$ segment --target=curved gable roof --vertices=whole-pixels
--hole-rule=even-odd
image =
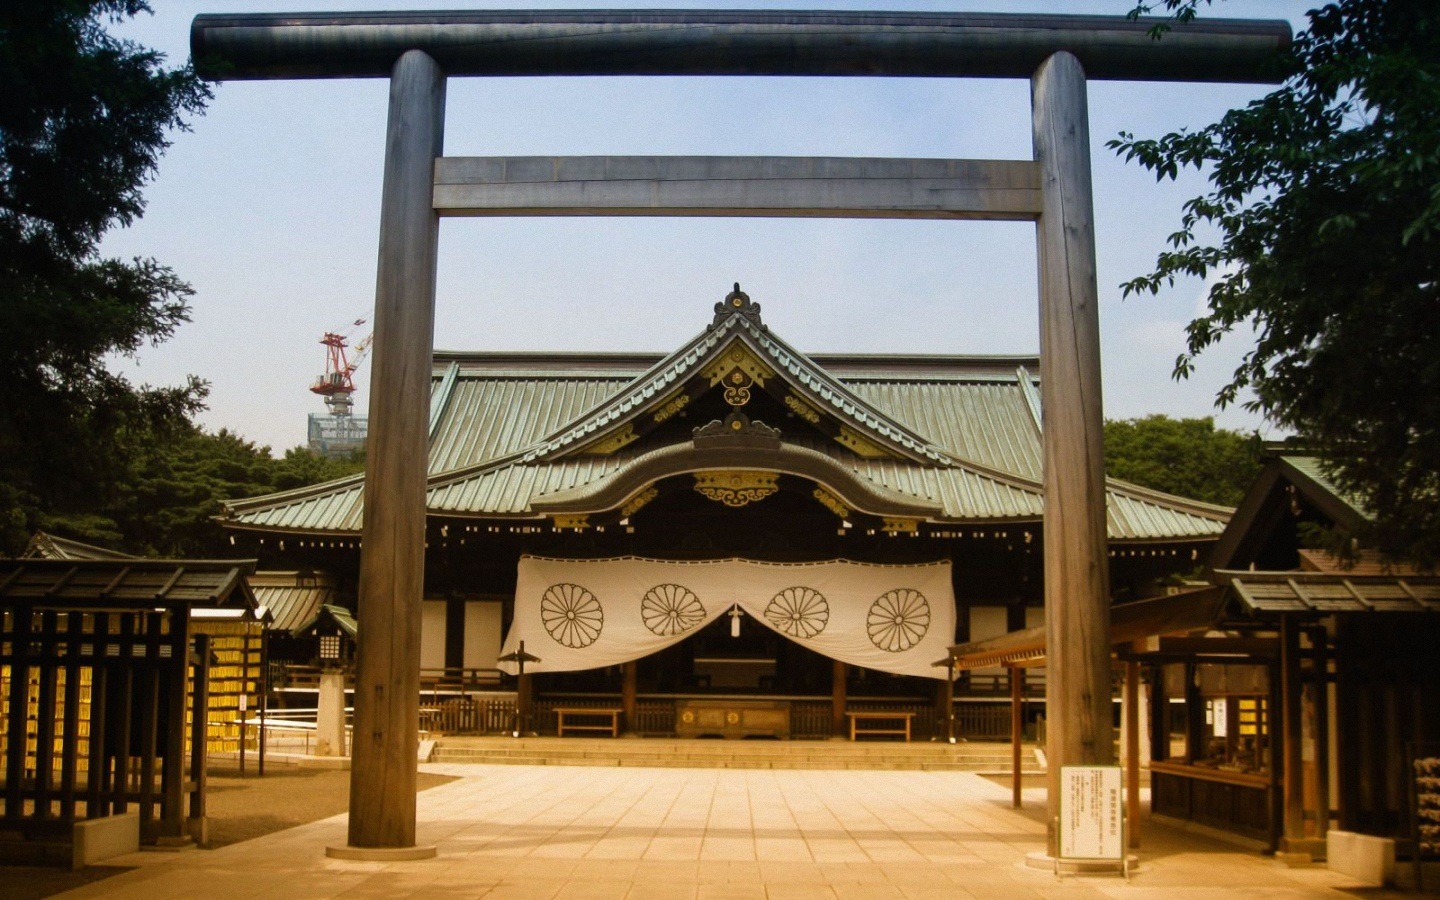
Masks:
[[[861,433],[863,437],[901,457],[924,465],[951,466],[954,461],[946,451],[880,410],[832,376],[804,354],[787,344],[760,322],[757,304],[752,304],[737,286],[727,301],[740,301],[742,305],[718,304],[715,321],[706,330],[647,370],[603,403],[564,426],[525,454],[524,461],[552,460],[604,440],[606,436],[667,404],[682,386],[698,378],[739,344],[773,367],[773,372],[804,404],[819,409]]]
[[[718,466],[771,470],[812,480],[856,511],[949,523],[1039,522],[1043,515],[1039,400],[1033,356],[978,357],[905,355],[801,354],[762,325],[758,307],[737,291],[718,307],[712,325],[670,355],[626,353],[437,353],[432,395],[427,509],[434,516],[527,520],[617,510],[656,480]],[[670,431],[662,442],[643,435],[731,374],[731,350],[740,351],[741,365],[795,415],[767,448],[732,446],[719,455]],[[358,534],[362,520],[363,476],[227,504],[223,525],[281,534],[348,537]],[[1107,484],[1109,538],[1130,543],[1215,540],[1233,511],[1110,480]],[[846,431],[871,446],[854,446],[839,439]]]

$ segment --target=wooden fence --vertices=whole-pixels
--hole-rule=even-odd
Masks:
[[[204,817],[204,774],[185,782],[187,712],[204,708],[209,659],[208,637],[196,657],[195,698],[187,704],[188,663],[187,610],[182,604],[154,611],[150,610],[70,611],[35,608],[27,603],[0,610],[0,711],[7,726],[0,742],[3,763],[3,827],[28,839],[68,839],[76,821],[127,812],[132,805],[138,809],[143,840],[185,835],[185,798],[189,794],[191,816]],[[205,717],[203,713],[194,722],[203,749]]]

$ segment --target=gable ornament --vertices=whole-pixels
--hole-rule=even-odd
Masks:
[[[692,442],[697,449],[713,447],[776,449],[780,446],[780,431],[758,420],[752,420],[742,412],[734,410],[723,420],[714,420],[692,430]]]
[[[728,317],[737,314],[745,317],[758,327],[764,327],[760,317],[761,309],[760,304],[752,302],[748,294],[741,291],[739,283],[735,281],[733,290],[720,302],[715,305],[715,315],[710,327],[713,328],[719,325]]]
[[[778,473],[744,470],[713,470],[694,473],[695,490],[707,498],[733,508],[740,508],[767,498],[778,491]]]

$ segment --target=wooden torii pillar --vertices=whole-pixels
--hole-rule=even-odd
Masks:
[[[1086,84],[1084,71],[1074,55],[1062,51],[1045,60],[1031,79],[1035,158],[1041,169],[1043,211],[1037,223],[1040,291],[1040,353],[1045,516],[1043,546],[1046,646],[1047,850],[1053,857],[1057,853],[1061,766],[1068,765],[1106,765],[1113,764],[1108,557],[1099,328]]]
[[[1040,268],[1048,670],[1047,705],[1051,822],[1056,810],[1059,765],[1105,762],[1112,756],[1106,607],[1108,603],[1097,310],[1085,78],[1243,82],[1273,80],[1268,61],[1290,38],[1289,23],[1207,20],[1176,28],[1162,41],[1150,37],[1153,22],[1120,17],[868,12],[563,10],[198,16],[192,27],[192,55],[202,76],[220,79],[389,77],[391,85],[375,327],[359,614],[364,630],[358,661],[349,845],[331,854],[389,859],[434,853],[415,844],[415,752],[418,742],[419,611],[424,565],[426,410],[432,348],[437,215],[627,215],[844,217],[1019,220],[1036,222]],[[445,159],[441,157],[445,77],[530,75],[771,75],[1031,78],[1035,158],[1015,161],[749,158],[633,158]]]

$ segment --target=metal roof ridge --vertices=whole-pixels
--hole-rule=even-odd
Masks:
[[[1040,397],[1028,368],[1022,365],[1017,367],[1017,381],[1020,387],[1037,439],[1043,440],[1043,422],[1041,402]]]
[[[542,459],[568,447],[581,439],[597,433],[605,426],[624,418],[641,407],[645,399],[644,390],[649,387],[651,397],[659,396],[662,389],[696,364],[705,354],[690,356],[707,344],[713,349],[725,332],[734,330],[741,316],[730,316],[718,324],[710,326],[637,376],[598,406],[575,418],[529,448],[525,454],[526,461]],[[656,383],[663,375],[670,375],[661,383]]]
[[[1178,508],[1182,511],[1188,511],[1207,518],[1217,518],[1222,515],[1227,519],[1235,514],[1236,508],[1197,500],[1146,487],[1106,475],[1106,489],[1111,490],[1135,500],[1159,503]]]
[[[226,500],[221,501],[224,512],[211,518],[223,523],[240,514],[251,513],[290,504],[295,501],[310,499],[353,487],[364,480],[365,472],[363,471],[332,480],[252,497]]]
[[[1312,486],[1315,490],[1330,496],[1337,503],[1347,508],[1362,521],[1368,522],[1374,519],[1373,513],[1364,507],[1359,500],[1344,490],[1321,468],[1324,459],[1316,453],[1293,453],[1291,454],[1276,454],[1275,459],[1281,470],[1294,482],[1296,478]],[[1298,460],[1314,461],[1317,471],[1313,471],[1309,466],[1298,464]]]
[[[771,357],[800,381],[800,385],[808,394],[825,402],[827,406],[874,433],[878,433],[891,443],[911,452],[905,455],[917,454],[933,462],[950,466],[952,458],[946,451],[856,395],[848,386],[830,374],[818,363],[786,342],[767,328],[745,320],[742,326],[750,335]],[[815,380],[839,396],[828,398],[803,381],[805,376]],[[842,400],[853,405],[864,417],[844,408]],[[780,353],[788,354],[793,358],[788,361],[780,359]],[[731,317],[731,321],[744,319],[739,315]],[[806,369],[803,377],[796,368]]]
[[[429,420],[427,432],[427,441],[433,441],[438,431],[439,425],[453,398],[459,371],[459,363],[452,361],[446,371],[440,383],[433,391],[431,398]]]

